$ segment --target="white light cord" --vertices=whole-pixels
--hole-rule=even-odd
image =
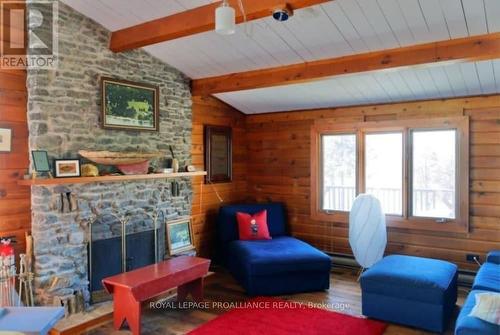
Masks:
[[[247,22],[247,18],[246,14],[242,0],[238,0],[238,2],[239,8],[243,16],[244,26],[244,31],[245,35],[250,38],[252,34],[252,26]]]
[[[241,12],[242,12],[244,23],[248,22],[247,21],[247,19],[246,15],[242,1],[243,0],[238,0],[239,7]]]
[[[210,185],[212,189],[215,193],[219,201],[220,202],[224,202],[224,201],[215,187],[214,184],[210,183],[209,185]]]

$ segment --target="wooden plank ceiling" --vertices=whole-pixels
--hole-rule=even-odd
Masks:
[[[119,52],[126,51],[141,47],[172,40],[204,32],[213,31],[215,28],[215,20],[214,13],[220,5],[220,1],[216,1],[210,4],[188,10],[168,16],[119,30],[112,33],[110,44],[110,49],[115,52]],[[238,0],[228,0],[228,4],[236,9],[235,16],[235,21],[237,24],[262,18],[268,17],[270,13],[278,8],[283,7],[283,0],[265,0],[246,2],[243,11]],[[287,6],[291,11],[313,6],[319,4],[327,2],[332,0],[287,0]]]
[[[330,79],[300,84],[265,88],[217,94],[215,96],[248,115],[264,112],[288,111],[332,107],[422,100],[481,95],[500,93],[500,60],[468,63],[464,63],[426,68],[406,69],[347,76],[340,76]]]
[[[436,41],[500,32],[500,0],[338,0],[296,11],[288,22],[278,23],[269,17],[239,25],[236,35],[220,36],[211,31],[143,47],[146,51],[182,71],[194,79],[216,76],[232,73],[287,65]],[[344,76],[308,83],[253,90],[224,93],[215,96],[246,113],[257,113],[299,109],[452,97],[482,94],[500,93],[500,60],[445,65],[428,68],[413,68],[387,72],[381,72]],[[207,0],[94,0],[91,5],[87,0],[62,0],[67,4],[113,31],[211,3]]]

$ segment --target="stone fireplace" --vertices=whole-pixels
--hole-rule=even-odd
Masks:
[[[103,290],[102,279],[125,271],[129,271],[158,262],[165,259],[166,251],[166,239],[165,212],[157,206],[151,215],[144,210],[129,212],[122,216],[111,213],[96,215],[89,225],[88,242],[88,272],[90,284],[91,302],[96,301],[99,293]]]
[[[29,146],[31,150],[46,150],[51,158],[76,158],[78,150],[142,151],[163,151],[166,155],[171,145],[176,157],[183,166],[191,163],[191,142],[192,122],[189,80],[182,73],[158,60],[142,50],[137,50],[116,54],[108,50],[110,31],[59,2],[59,62],[56,71],[28,69],[27,81],[28,95]],[[129,248],[136,249],[145,244],[149,246],[125,262],[127,267],[136,267],[149,262],[153,254],[157,257],[164,245],[156,247],[150,243],[155,234],[152,224],[147,217],[140,217],[139,213],[158,214],[161,222],[181,216],[189,216],[191,211],[192,186],[189,178],[177,179],[180,185],[180,195],[176,197],[171,196],[171,180],[157,180],[79,184],[66,185],[79,205],[71,211],[61,212],[59,204],[60,195],[54,186],[32,186],[32,232],[34,240],[35,289],[37,303],[44,305],[52,305],[55,297],[63,297],[81,291],[86,302],[90,302],[89,247],[92,243],[94,252],[105,249],[117,243],[121,245],[121,228],[108,216],[113,215],[121,218],[132,216],[125,228]],[[160,88],[159,132],[145,132],[103,129],[100,125],[101,102],[100,79],[104,76],[156,85]],[[108,259],[96,258],[96,262],[106,263],[112,259],[115,272],[123,261],[121,254],[112,250]],[[152,167],[160,163],[153,160]],[[107,171],[101,165],[100,171]]]
[[[71,295],[78,291],[82,291],[86,302],[90,302],[91,289],[95,291],[102,289],[98,285],[102,276],[112,275],[122,272],[122,263],[127,270],[153,263],[157,260],[163,259],[165,250],[164,229],[165,221],[190,214],[191,185],[189,180],[180,180],[181,196],[171,197],[170,181],[159,180],[128,183],[110,183],[75,185],[70,185],[70,190],[77,200],[78,208],[71,212],[61,213],[58,194],[53,187],[34,186],[32,194],[32,210],[33,214],[32,229],[34,240],[35,270],[35,291],[38,302],[44,305],[52,305],[55,300]],[[126,245],[125,264],[122,253],[122,223],[121,218],[125,222]],[[158,243],[155,243],[155,226],[150,216],[157,215],[157,231]],[[88,263],[94,253],[92,268]]]

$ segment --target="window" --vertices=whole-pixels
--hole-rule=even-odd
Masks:
[[[361,193],[372,194],[380,200],[387,219],[387,225],[413,229],[451,231],[468,231],[468,117],[424,120],[403,120],[372,122],[344,123],[329,122],[325,120],[318,121],[312,128],[311,137],[312,160],[311,165],[311,214],[314,219],[347,223],[349,211],[356,196]]]
[[[322,151],[323,155],[322,159],[323,164],[323,182],[322,209],[328,211],[332,210],[345,211],[349,211],[356,196],[356,134],[341,134],[339,135],[328,135],[322,136]]]
[[[389,214],[402,215],[403,187],[403,135],[401,131],[396,133],[369,134],[365,134],[365,193],[371,194],[378,198],[381,203],[384,213]]]
[[[413,131],[412,134],[412,195],[412,215],[420,217],[428,217],[450,219],[456,218],[456,206],[455,202],[456,196],[455,190],[456,176],[456,130],[439,130],[437,131]]]

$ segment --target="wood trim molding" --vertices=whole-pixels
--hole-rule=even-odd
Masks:
[[[119,182],[139,180],[169,179],[175,178],[188,177],[204,176],[208,173],[205,171],[197,171],[193,172],[162,173],[156,173],[137,175],[114,175],[91,177],[79,177],[61,178],[39,179],[24,179],[18,180],[17,184],[21,186],[41,186],[54,185],[77,184],[99,183],[108,182]]]
[[[311,154],[310,159],[310,185],[311,191],[310,210],[311,218],[319,221],[326,218],[324,217],[328,215],[320,210],[321,203],[321,199],[319,195],[319,189],[321,181],[320,168],[320,164],[321,146],[320,131],[314,126],[317,124],[312,124],[310,132],[310,150]]]
[[[215,26],[215,9],[220,6],[220,1],[218,2],[195,8],[182,12],[126,28],[113,32],[111,36],[110,49],[114,52],[121,52],[187,36],[208,31],[213,30]],[[245,1],[244,5],[247,21],[251,21],[265,17],[270,16],[274,9],[281,8],[286,5],[291,9],[295,10],[320,4],[332,0],[289,0],[285,2],[282,0],[260,0],[258,1]],[[237,0],[229,0],[229,4],[236,10],[236,23],[243,23],[243,15],[240,10]]]
[[[393,68],[441,64],[445,63],[484,60],[500,58],[500,33],[489,34],[404,47],[316,61],[226,75],[193,80],[192,85],[192,96],[200,96],[251,89],[302,83],[344,74],[349,74],[390,69]]]

